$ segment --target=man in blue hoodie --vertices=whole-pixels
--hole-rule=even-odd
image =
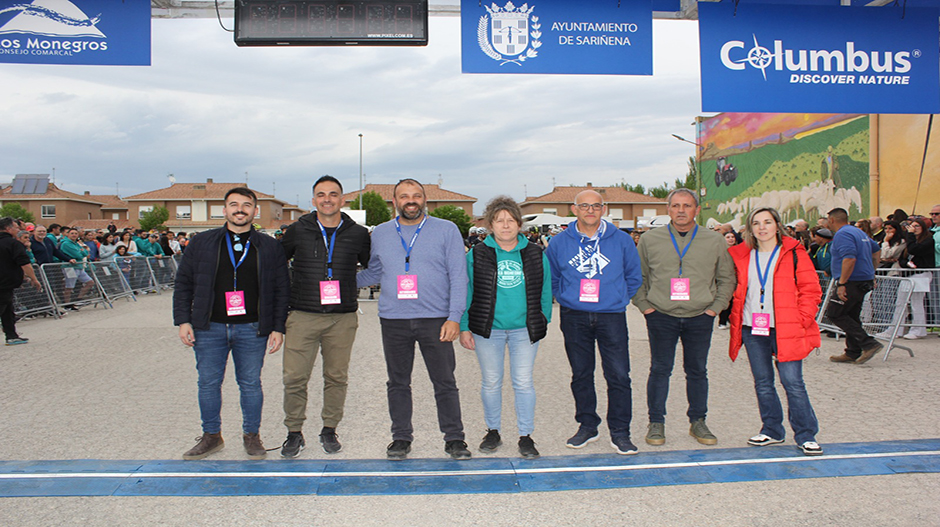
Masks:
[[[564,231],[553,238],[546,252],[552,271],[552,291],[560,306],[560,322],[572,374],[571,388],[575,399],[578,432],[565,443],[569,448],[581,448],[599,438],[598,427],[601,421],[596,411],[596,393],[594,384],[595,342],[600,353],[604,376],[608,384],[608,423],[612,445],[619,454],[636,454],[637,448],[630,440],[630,425],[632,418],[632,396],[628,342],[625,308],[642,283],[639,258],[635,245],[630,236],[602,219],[606,212],[602,196],[593,190],[585,190],[577,195],[571,209],[577,219]]]

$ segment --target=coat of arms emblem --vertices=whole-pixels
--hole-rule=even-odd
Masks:
[[[510,0],[502,8],[494,3],[489,6],[484,6],[489,14],[481,16],[478,26],[478,42],[481,49],[486,55],[495,60],[500,61],[500,65],[512,62],[519,65],[528,59],[538,57],[537,49],[542,45],[538,39],[541,37],[539,17],[530,15],[535,7],[527,4],[517,7]]]

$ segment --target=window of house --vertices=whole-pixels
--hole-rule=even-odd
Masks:
[[[111,217],[113,221],[114,220],[119,220],[120,218],[120,213],[112,213]]]
[[[140,206],[139,209],[139,219],[143,218],[145,214],[153,210],[153,206]]]
[[[608,209],[608,215],[613,219],[618,220],[622,220],[623,218],[623,209]]]
[[[191,206],[188,205],[184,206],[176,206],[176,219],[191,219]]]
[[[55,218],[56,214],[56,205],[41,205],[41,218],[47,219],[51,218]]]
[[[557,215],[557,208],[543,208],[543,213],[546,214],[552,214]]]
[[[210,219],[224,219],[224,205],[210,205]]]
[[[256,213],[254,217],[256,219],[260,218],[261,216],[260,207],[256,207]]]

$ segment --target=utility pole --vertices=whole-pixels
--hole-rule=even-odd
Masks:
[[[362,195],[363,197],[363,134],[361,133],[358,135],[359,139],[359,204],[359,210],[364,210],[363,200]]]

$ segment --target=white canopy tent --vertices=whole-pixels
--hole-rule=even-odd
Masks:
[[[553,227],[567,225],[575,219],[571,217],[562,217],[552,214],[531,214],[522,216],[523,222],[523,228],[540,227],[546,226]]]

